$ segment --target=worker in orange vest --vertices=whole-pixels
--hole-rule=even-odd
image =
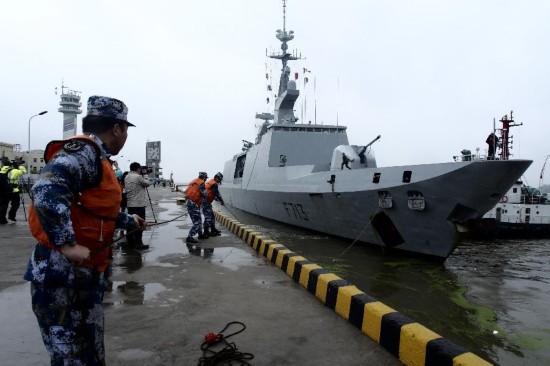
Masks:
[[[197,240],[193,237],[198,233],[198,239],[208,239],[208,235],[203,234],[201,213],[200,210],[202,202],[207,199],[207,194],[205,186],[205,182],[208,177],[206,172],[199,172],[199,177],[190,182],[185,192],[186,203],[188,212],[193,224],[192,228],[190,230],[186,239],[186,243],[197,243]]]
[[[223,174],[219,172],[214,176],[214,178],[206,182],[205,186],[207,193],[207,199],[203,200],[202,205],[202,209],[204,216],[204,233],[210,236],[220,236],[221,232],[215,228],[215,221],[213,212],[212,207],[212,203],[215,199],[220,202],[223,207],[224,203],[223,199],[219,191],[218,187],[221,183],[223,179]]]

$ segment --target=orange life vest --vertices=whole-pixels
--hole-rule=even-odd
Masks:
[[[212,191],[212,186],[218,184],[214,178],[212,178],[212,179],[205,183],[205,185],[207,193],[207,198],[208,202],[210,202],[214,201],[215,197],[215,194],[213,190]]]
[[[90,260],[83,265],[88,268],[95,268],[102,273],[107,268],[111,254],[111,244],[117,218],[119,214],[121,198],[121,189],[109,160],[101,154],[101,180],[97,186],[87,189],[73,197],[70,215],[75,236],[75,242],[90,249]],[[60,247],[50,242],[38,219],[34,206],[31,201],[29,212],[29,226],[32,234],[40,244],[54,250],[60,250]],[[95,147],[95,141],[88,136],[80,135],[67,140],[53,141],[48,144],[44,155],[46,163],[71,139],[91,141]]]
[[[205,181],[206,180],[199,178],[197,178],[192,181],[189,184],[185,192],[185,198],[188,199],[192,200],[194,202],[199,205],[202,203],[202,196],[200,190],[200,185],[202,185]]]

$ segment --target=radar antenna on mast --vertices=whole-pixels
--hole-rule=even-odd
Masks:
[[[290,69],[287,65],[288,61],[293,61],[302,59],[301,54],[299,56],[298,52],[293,52],[292,54],[288,52],[288,42],[294,39],[294,31],[290,30],[287,33],[286,26],[286,0],[283,0],[283,29],[278,29],[276,32],[276,37],[281,43],[281,48],[282,52],[279,54],[272,54],[267,57],[281,60],[282,64],[282,73],[279,85],[278,95],[281,95],[288,88],[288,84],[290,72]]]
[[[501,149],[500,156],[501,160],[508,160],[510,155],[509,150],[512,149],[512,145],[513,141],[510,139],[514,136],[509,135],[509,131],[511,127],[522,126],[524,123],[515,123],[513,116],[513,110],[510,113],[510,118],[508,118],[508,115],[503,116],[500,120],[502,124],[502,128],[500,129],[501,137]]]

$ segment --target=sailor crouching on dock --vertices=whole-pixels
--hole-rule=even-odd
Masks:
[[[186,203],[188,212],[193,224],[192,228],[190,230],[186,239],[186,243],[197,243],[197,240],[193,237],[198,233],[198,239],[206,239],[210,236],[203,234],[202,226],[202,219],[200,210],[202,202],[207,199],[207,194],[205,184],[206,180],[208,177],[206,172],[199,172],[199,176],[190,182],[185,192]]]
[[[29,228],[38,242],[31,256],[24,278],[31,282],[32,309],[36,316],[44,343],[50,355],[52,365],[105,365],[103,297],[107,282],[107,268],[110,262],[112,237],[116,227],[128,229],[146,228],[145,220],[136,215],[129,215],[120,211],[121,189],[117,181],[110,157],[119,153],[126,141],[129,127],[134,125],[127,121],[127,107],[119,100],[102,96],[91,96],[88,100],[88,110],[82,124],[84,134],[62,141],[52,141],[47,145],[45,153],[46,165],[31,191],[32,202],[29,213]]]

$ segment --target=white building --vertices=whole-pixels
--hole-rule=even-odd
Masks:
[[[62,82],[61,93],[61,98],[59,112],[63,113],[63,140],[74,136],[77,134],[77,115],[82,113],[81,106],[81,101],[80,92],[78,91],[71,90],[66,87],[65,88]]]
[[[28,164],[26,164],[31,170],[27,173],[35,174],[40,174],[45,165],[44,156],[44,150],[36,150],[32,150],[29,152],[23,152],[22,154],[23,160]]]
[[[4,142],[0,142],[0,159],[6,158],[10,160],[10,161],[14,159],[14,145],[12,144],[6,143]]]

